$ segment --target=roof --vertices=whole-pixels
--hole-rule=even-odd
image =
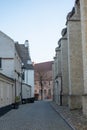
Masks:
[[[14,40],[6,34],[0,30],[0,35],[1,35],[5,37],[14,42]]]
[[[34,65],[34,73],[35,71],[34,75],[35,81],[39,81],[41,76],[43,80],[52,80],[52,67],[53,61],[49,61],[47,62],[39,63]]]
[[[24,64],[24,66],[23,67],[27,69],[31,69],[32,71],[33,67],[29,53],[28,47],[24,47],[26,46],[23,44],[21,44],[15,43],[15,45],[20,57],[21,57],[21,59]],[[28,63],[29,60],[31,63]]]
[[[53,61],[47,61],[49,62],[44,62],[35,64],[34,66],[34,70],[41,71],[51,71],[52,69],[52,65]]]

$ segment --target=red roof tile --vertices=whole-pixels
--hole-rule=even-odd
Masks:
[[[52,65],[53,61],[47,61],[49,62],[45,62],[34,64],[34,70],[39,71],[45,71],[43,72],[47,71],[51,71],[52,69]]]

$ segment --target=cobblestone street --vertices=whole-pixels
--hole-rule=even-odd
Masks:
[[[32,104],[28,104],[22,105],[18,108],[20,109],[15,110],[15,109],[12,110],[6,114],[4,116],[0,117],[0,130],[72,130],[72,128],[69,128],[71,127],[67,125],[65,121],[61,118],[59,114],[55,113],[57,112],[53,110],[53,109],[48,101],[39,101]]]

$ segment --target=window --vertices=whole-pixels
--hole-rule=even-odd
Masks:
[[[49,84],[50,86],[50,82],[49,80]]]
[[[49,89],[48,92],[48,96],[51,97],[51,89]]]
[[[46,95],[47,91],[45,89],[44,91],[44,95]]]
[[[46,85],[46,81],[44,81],[44,85]]]
[[[0,57],[0,69],[2,66],[2,59]]]
[[[41,90],[39,90],[39,94],[41,95]]]
[[[25,80],[25,76],[24,71],[22,75],[22,80]]]
[[[37,93],[37,90],[35,90],[35,93]]]

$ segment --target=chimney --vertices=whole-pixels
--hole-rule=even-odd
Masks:
[[[29,47],[29,41],[27,40],[25,40],[25,47]]]

